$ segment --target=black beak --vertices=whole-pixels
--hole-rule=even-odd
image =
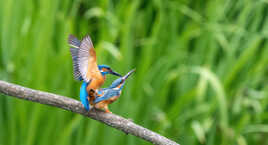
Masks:
[[[134,69],[132,70],[126,74],[126,75],[121,78],[124,80],[125,80],[132,74],[134,74],[132,73],[136,71],[136,69]]]
[[[110,73],[110,74],[121,77],[123,76],[118,73],[111,70]]]

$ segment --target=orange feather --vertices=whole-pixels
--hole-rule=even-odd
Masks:
[[[109,110],[108,105],[110,104],[117,100],[119,97],[120,96],[115,96],[113,97],[108,100],[102,101],[94,105],[95,108],[103,110],[107,113],[113,113]]]

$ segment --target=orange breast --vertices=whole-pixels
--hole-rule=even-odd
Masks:
[[[90,89],[95,89],[93,90],[98,89],[104,84],[104,82],[105,80],[103,76],[101,74],[100,76],[98,75],[94,78],[93,78],[89,85],[88,84],[87,89],[88,93]]]

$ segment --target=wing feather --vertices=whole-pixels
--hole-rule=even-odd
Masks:
[[[70,46],[71,57],[72,55],[73,69],[73,73],[74,77],[76,80],[80,80],[81,81],[82,79],[81,74],[79,70],[78,59],[78,54],[80,45],[80,41],[74,36],[73,35],[69,35],[68,42],[71,47]]]
[[[94,78],[95,74],[93,73],[99,73],[99,71],[97,65],[96,59],[96,55],[93,44],[90,37],[87,35],[88,36],[84,37],[81,43],[80,48],[78,52],[78,65],[79,71],[84,81],[89,82],[90,79]]]
[[[120,92],[115,90],[110,89],[106,91],[103,95],[103,96],[96,98],[94,101],[95,104],[101,102],[99,101],[107,100],[115,96],[119,96],[120,94]]]

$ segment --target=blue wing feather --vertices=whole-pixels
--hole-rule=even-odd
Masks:
[[[119,96],[120,94],[121,93],[117,90],[109,89],[110,90],[105,90],[104,94],[102,95],[104,96],[99,97],[94,100],[94,103],[97,103],[101,101],[107,100],[115,96]]]

